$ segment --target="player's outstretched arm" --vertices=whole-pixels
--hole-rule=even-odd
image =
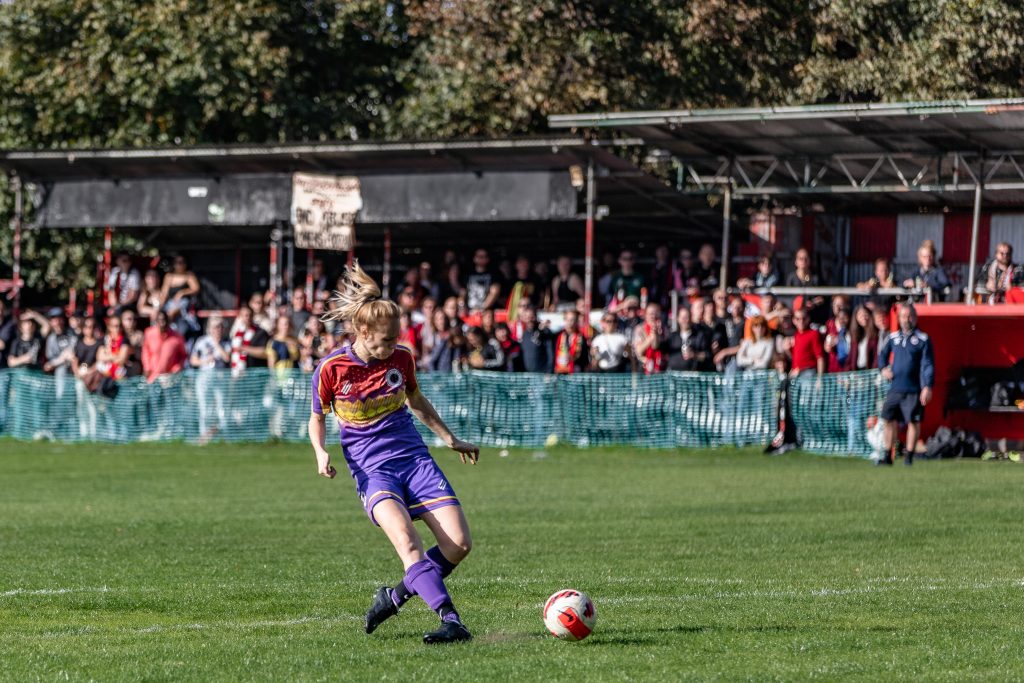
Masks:
[[[407,398],[407,403],[412,413],[449,447],[459,453],[461,459],[464,464],[468,461],[475,466],[479,457],[479,448],[474,444],[458,439],[445,424],[429,401],[418,389]]]
[[[325,421],[325,416],[316,412],[312,412],[308,424],[308,434],[317,459],[318,474],[325,477],[333,479],[337,473],[330,461],[330,456],[325,446],[325,438],[326,434]]]

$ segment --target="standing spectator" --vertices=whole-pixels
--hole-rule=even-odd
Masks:
[[[325,323],[318,316],[311,316],[299,336],[300,358],[300,368],[305,372],[312,372],[322,358],[332,351],[334,347],[333,336],[328,333]]]
[[[404,273],[403,282],[398,291],[411,297],[410,305],[407,310],[413,310],[419,307],[423,299],[430,294],[429,290],[421,284],[419,267],[411,267]]]
[[[889,312],[876,309],[872,311],[872,318],[877,334],[877,347],[880,349],[890,334],[889,327]]]
[[[667,346],[667,360],[669,369],[677,371],[700,371],[709,369],[711,357],[711,341],[709,333],[705,327],[694,325],[690,309],[681,306],[677,313],[677,329],[668,337]]]
[[[685,248],[680,250],[679,255],[679,259],[674,272],[674,288],[678,291],[683,293],[688,297],[692,297],[700,294],[700,281],[696,261],[691,250]]]
[[[418,265],[419,283],[428,296],[433,297],[436,301],[439,296],[439,285],[434,280],[432,276],[432,264],[428,261],[423,261]]]
[[[651,270],[649,278],[650,285],[649,294],[649,300],[659,304],[664,309],[668,308],[670,301],[670,294],[673,288],[673,265],[670,258],[670,252],[667,245],[662,244],[655,247],[655,262]]]
[[[617,309],[618,321],[617,320],[618,329],[632,340],[635,328],[643,322],[643,315],[641,312],[639,297],[630,297],[626,298]]]
[[[592,342],[591,363],[591,369],[602,373],[614,373],[621,372],[625,369],[628,358],[629,339],[618,330],[616,317],[614,313],[606,310],[602,315],[600,320],[601,332],[595,336]]]
[[[839,315],[841,311],[846,310],[848,314],[852,304],[852,300],[849,296],[840,294],[831,298],[831,305],[832,317],[825,323],[824,332],[827,335],[836,333],[836,319]]]
[[[552,373],[554,369],[554,337],[546,324],[542,325],[538,322],[536,309],[531,306],[527,306],[521,311],[519,323],[523,326],[519,339],[523,362],[524,371],[534,373]]]
[[[781,281],[781,277],[774,264],[774,258],[772,254],[768,253],[761,255],[757,263],[757,268],[756,272],[752,278],[740,278],[737,283],[737,286],[742,289],[768,289],[779,285]]]
[[[644,277],[635,271],[635,265],[636,257],[633,251],[626,249],[621,252],[618,261],[620,270],[612,276],[609,286],[612,299],[610,304],[616,308],[629,297],[636,297],[639,301],[642,297],[645,284]]]
[[[438,339],[439,332],[435,330],[432,322],[438,309],[435,299],[428,296],[424,301],[421,310],[413,313],[413,320],[417,327],[420,341],[421,353],[419,366],[426,370],[432,350]]]
[[[751,321],[751,339],[743,339],[736,354],[736,365],[741,370],[767,370],[771,365],[774,352],[774,346],[768,334],[768,328],[765,319],[761,316],[755,316]]]
[[[828,354],[827,367],[827,372],[843,372],[849,370],[851,366],[851,362],[855,359],[850,328],[850,311],[846,307],[838,311],[833,321],[833,330],[827,333],[823,345],[824,352]]]
[[[124,333],[120,316],[114,314],[107,319],[107,327],[106,334],[97,356],[97,367],[103,376],[115,381],[123,379],[127,373],[126,366],[131,354],[132,350]]]
[[[15,339],[17,326],[12,316],[8,314],[6,301],[0,296],[0,369],[7,367],[7,361],[10,351],[10,346]]]
[[[877,352],[879,345],[878,333],[870,310],[866,306],[862,305],[856,308],[850,326],[850,340],[851,350],[846,370],[865,370],[875,368],[877,363]]]
[[[742,299],[737,298],[729,301],[727,308],[728,316],[719,322],[714,334],[717,339],[717,351],[713,342],[714,361],[719,370],[731,372],[735,369],[735,357],[741,347],[746,331],[747,321],[744,315],[745,305]]]
[[[67,326],[67,322],[63,310],[59,308],[53,308],[48,313],[50,331],[45,340],[44,347],[45,362],[42,370],[54,374],[56,385],[56,397],[59,401],[63,397],[67,378],[71,372],[77,336]]]
[[[150,322],[155,321],[156,313],[163,308],[162,287],[159,272],[153,269],[148,269],[145,274],[142,288],[139,296],[137,300],[137,309],[140,316]]]
[[[506,369],[511,372],[522,372],[524,369],[522,360],[521,345],[512,337],[510,329],[506,323],[498,323],[495,328],[495,340],[499,343],[506,358]]]
[[[810,253],[806,248],[800,248],[796,253],[794,259],[795,267],[793,272],[786,278],[786,287],[816,287],[821,285],[819,277],[812,271]],[[810,318],[818,322],[824,322],[827,318],[826,300],[823,296],[816,296],[804,297],[802,307],[810,313]]]
[[[107,280],[107,298],[106,305],[118,313],[136,306],[140,295],[142,286],[141,277],[138,270],[133,267],[129,254],[122,251],[117,255],[115,265],[111,270]]]
[[[18,335],[11,343],[7,362],[9,368],[42,369],[42,357],[43,343],[38,333],[38,325],[35,319],[24,313],[19,320],[18,329]]]
[[[587,340],[579,328],[579,313],[574,310],[564,312],[564,327],[557,337],[555,344],[555,356],[554,373],[559,374],[572,374],[584,371],[589,364],[589,352]]]
[[[552,280],[550,290],[551,310],[560,311],[575,309],[577,301],[584,298],[584,284],[582,278],[576,273],[572,271],[572,265],[570,257],[565,255],[559,255],[556,261],[556,274]]]
[[[303,329],[311,314],[308,309],[307,301],[305,292],[302,288],[297,288],[292,291],[290,299],[290,304],[289,313],[292,330],[299,330]]]
[[[995,254],[992,260],[984,266],[983,275],[985,282],[985,287],[989,294],[989,303],[997,303],[1005,301],[1007,292],[1011,289],[1024,284],[1024,269],[1013,263],[1013,248],[1009,243],[1001,242],[996,246]],[[971,292],[967,295],[972,298],[975,294]]]
[[[142,371],[141,360],[141,351],[144,341],[143,331],[138,328],[138,317],[134,309],[125,309],[120,316],[124,333],[131,350],[125,365],[127,378],[140,375]]]
[[[226,337],[224,319],[216,315],[210,317],[207,323],[207,333],[196,341],[190,359],[190,364],[197,369],[195,388],[199,414],[199,443],[206,443],[226,427],[225,392],[225,384],[219,372],[230,367],[232,351],[231,343]],[[211,394],[216,418],[215,424],[210,425],[210,402]]]
[[[434,311],[430,324],[435,342],[431,345],[426,367],[431,373],[450,373],[455,371],[456,367],[462,365],[462,353],[465,346],[465,341],[462,337],[462,330],[458,328],[452,328],[452,323],[444,311],[439,309]]]
[[[944,269],[937,263],[934,242],[927,240],[917,249],[918,268],[912,276],[904,281],[904,287],[920,289],[931,289],[932,301],[941,302],[945,300],[946,293],[950,285],[950,281]]]
[[[399,317],[399,332],[398,343],[407,349],[413,357],[414,361],[418,362],[421,355],[421,349],[419,341],[419,335],[415,327],[412,322],[412,318],[410,313],[402,311]]]
[[[486,337],[493,337],[496,325],[496,319],[493,309],[488,309],[481,312],[480,317],[480,326],[483,330]]]
[[[229,335],[232,351],[230,363],[233,376],[238,376],[247,368],[248,360],[247,347],[261,345],[259,340],[254,339],[258,329],[263,335],[267,334],[253,323],[253,310],[248,306],[241,306],[230,330]],[[266,339],[261,341],[265,345]]]
[[[97,321],[92,316],[83,320],[81,337],[75,343],[72,367],[76,376],[81,378],[95,367],[101,342]]]
[[[285,377],[291,369],[295,367],[299,360],[299,343],[293,334],[292,319],[288,316],[279,317],[275,326],[275,333],[266,345],[263,351],[263,356],[267,362],[267,366],[275,371],[279,377]]]
[[[541,306],[544,293],[543,284],[538,276],[533,272],[529,258],[521,253],[515,261],[515,272],[509,288],[509,294],[506,306],[507,315],[510,320],[514,320],[517,314],[519,302],[524,299],[528,300],[535,307]]]
[[[466,295],[465,288],[462,283],[460,267],[457,261],[453,261],[446,264],[443,272],[443,276],[438,284],[438,292],[437,299],[443,302],[451,298],[458,300],[464,299]]]
[[[711,244],[703,244],[698,253],[698,260],[696,274],[699,281],[699,287],[702,292],[707,293],[720,287],[721,264],[717,261],[717,257],[715,249]]]
[[[600,273],[597,277],[597,292],[602,302],[607,306],[612,303],[614,292],[611,288],[611,282],[616,273],[615,268],[615,255],[607,251],[602,254],[599,272]]]
[[[184,256],[179,255],[174,258],[172,271],[165,275],[161,292],[161,299],[163,303],[163,310],[168,313],[169,321],[173,322],[188,314],[200,291],[200,286],[198,278],[189,268]]]
[[[79,433],[82,438],[89,439],[95,438],[97,427],[98,417],[96,405],[88,399],[88,394],[97,389],[100,383],[100,377],[95,368],[101,342],[98,323],[93,317],[83,319],[82,334],[76,343],[72,364],[75,377],[80,381],[75,381],[76,411],[79,424]]]
[[[318,258],[313,261],[312,268],[310,272],[310,278],[312,285],[312,301],[326,301],[330,296],[330,287],[329,280],[325,272],[323,260]]]
[[[886,456],[877,464],[892,465],[898,451],[898,434],[900,422],[907,425],[907,441],[903,464],[911,466],[919,434],[919,428],[925,408],[931,400],[934,380],[934,364],[933,351],[930,338],[917,328],[916,310],[912,304],[906,302],[898,308],[899,329],[890,335],[879,351],[878,365],[882,370],[883,376],[892,382],[884,402],[880,417],[886,422]]]
[[[248,307],[250,308],[251,319],[251,323],[260,328],[269,335],[274,331],[274,317],[272,317],[267,305],[264,293],[260,292],[254,292],[249,299]]]
[[[476,249],[473,257],[474,269],[467,278],[465,292],[465,306],[470,312],[475,313],[494,308],[500,298],[502,290],[502,280],[499,274],[490,269],[490,257],[486,249]]]
[[[159,311],[156,316],[155,323],[145,330],[142,355],[143,371],[148,382],[152,383],[161,375],[178,373],[182,371],[187,361],[187,355],[183,336],[169,326],[169,317],[165,311]]]
[[[505,371],[505,357],[500,345],[494,338],[488,337],[481,327],[472,327],[467,334],[468,349],[465,363],[471,369]]]
[[[635,356],[642,364],[643,372],[649,375],[664,372],[668,360],[665,356],[666,340],[666,331],[662,320],[661,307],[655,303],[651,303],[646,306],[643,325],[636,326],[633,337],[633,348]]]
[[[510,282],[508,299],[505,304],[505,309],[509,318],[513,322],[519,309],[519,302],[524,299],[534,306],[540,306],[544,298],[544,285],[530,266],[529,259],[520,253],[515,262],[515,271]]]
[[[793,320],[796,330],[792,342],[790,375],[794,378],[812,372],[816,372],[819,378],[825,371],[825,356],[820,334],[810,327],[810,317],[808,311],[804,309],[797,309],[793,315]]]

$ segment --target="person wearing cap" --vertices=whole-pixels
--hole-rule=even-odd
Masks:
[[[75,346],[78,339],[77,335],[68,327],[64,312],[60,307],[50,308],[47,314],[49,329],[49,333],[45,338],[43,371],[54,374],[56,385],[56,399],[61,399],[64,393],[66,380],[71,369]]]

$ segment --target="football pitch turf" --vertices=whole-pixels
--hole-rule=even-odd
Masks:
[[[1024,678],[1024,546],[1022,536],[1024,467],[1010,463],[928,462],[882,470],[863,461],[796,454],[771,458],[752,450],[662,452],[618,450],[485,451],[478,467],[462,466],[453,453],[435,451],[465,507],[474,535],[475,551],[447,582],[475,639],[470,645],[427,647],[420,638],[437,620],[417,598],[370,637],[362,632],[362,616],[376,587],[400,578],[401,566],[382,534],[364,517],[349,477],[317,478],[311,450],[301,445],[57,445],[0,440],[0,680],[532,681],[565,680],[1019,680]],[[588,592],[598,607],[596,632],[583,643],[556,642],[543,628],[539,611],[547,595],[567,586]]]

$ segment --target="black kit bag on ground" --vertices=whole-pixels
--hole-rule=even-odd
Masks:
[[[986,451],[986,444],[981,434],[976,432],[969,432],[965,434],[961,449],[961,453],[962,457],[979,457]]]
[[[963,431],[955,431],[945,426],[942,426],[938,428],[933,436],[927,440],[925,452],[923,456],[926,459],[948,459],[957,457],[961,454],[962,438]]]

